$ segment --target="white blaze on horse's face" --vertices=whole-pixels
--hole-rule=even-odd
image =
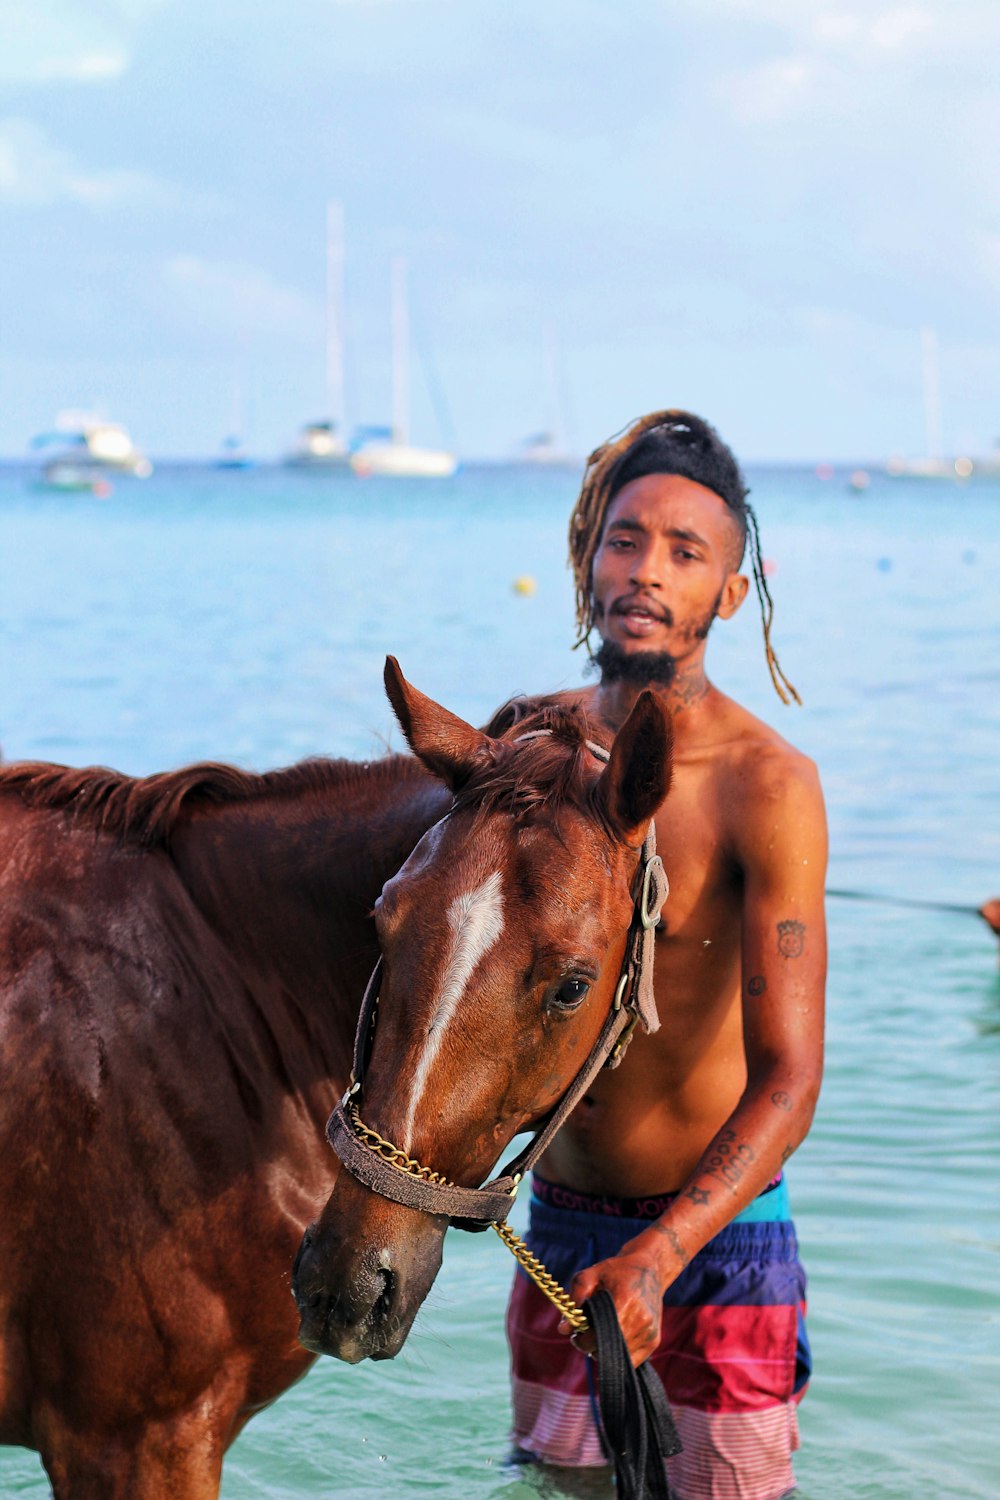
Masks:
[[[501,872],[495,871],[473,889],[453,899],[447,913],[450,941],[434,1009],[423,1048],[415,1070],[402,1144],[404,1150],[410,1151],[415,1114],[449,1024],[477,966],[503,935],[504,907]]]

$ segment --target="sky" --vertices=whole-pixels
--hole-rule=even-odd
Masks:
[[[405,256],[410,277],[412,437],[475,457],[509,456],[528,434],[557,422],[572,451],[582,454],[643,412],[677,404],[710,418],[744,460],[867,460],[925,449],[920,327],[937,333],[945,448],[984,453],[1000,438],[1000,13],[996,0],[845,0],[71,0],[0,0],[0,455],[19,457],[62,407],[88,407],[125,423],[139,446],[156,457],[212,455],[234,423],[260,456],[279,455],[302,423],[325,416],[325,205],[342,203],[345,228],[347,419],[383,423],[390,412],[389,281],[392,257]]]

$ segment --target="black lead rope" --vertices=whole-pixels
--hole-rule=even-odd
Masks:
[[[979,909],[970,905],[914,898],[851,890],[827,888],[826,895],[833,898],[944,912],[972,915],[981,915]]]
[[[599,1289],[582,1305],[595,1336],[597,1384],[604,1439],[613,1462],[618,1500],[671,1500],[663,1461],[679,1452],[682,1446],[660,1379],[648,1361],[637,1370],[631,1362],[610,1293]]]

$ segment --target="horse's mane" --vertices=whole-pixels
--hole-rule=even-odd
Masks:
[[[256,774],[224,763],[206,762],[137,779],[104,767],[74,768],[40,762],[19,762],[0,767],[0,795],[13,792],[29,808],[62,810],[77,824],[145,848],[167,844],[181,821],[196,809],[271,799],[290,800],[312,794],[356,792],[362,783],[374,789],[427,775],[419,761],[409,756],[391,755],[371,763],[315,757],[283,769]],[[585,741],[607,742],[607,731],[588,719],[583,709],[575,702],[522,698],[505,703],[485,728],[494,739],[488,756],[457,795],[455,804],[489,811],[502,810],[521,816],[543,808],[556,815],[565,806],[588,810],[596,763]],[[540,731],[545,734],[525,742],[520,737]]]
[[[30,808],[64,810],[78,823],[145,847],[167,843],[182,818],[193,810],[209,806],[270,799],[289,800],[305,795],[355,788],[362,782],[378,786],[425,773],[410,757],[392,756],[370,763],[313,757],[290,767],[258,774],[220,763],[206,762],[137,779],[103,767],[75,768],[36,762],[16,763],[0,768],[0,793],[13,792]]]
[[[588,717],[582,705],[573,700],[514,699],[502,707],[485,728],[495,739],[486,756],[456,796],[456,807],[470,807],[488,812],[502,810],[522,818],[544,809],[547,815],[557,816],[567,807],[594,814],[592,791],[600,764],[588,746],[588,740],[608,747],[608,729]]]

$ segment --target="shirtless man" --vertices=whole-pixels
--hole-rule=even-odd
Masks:
[[[599,683],[578,695],[590,715],[617,731],[644,685],[656,688],[671,713],[674,733],[673,784],[655,825],[671,888],[656,946],[655,985],[661,1028],[652,1036],[636,1035],[619,1068],[603,1072],[538,1164],[532,1199],[531,1246],[580,1302],[601,1286],[612,1294],[633,1361],[655,1358],[685,1448],[667,1467],[677,1500],[778,1500],[794,1488],[789,1454],[798,1444],[795,1411],[811,1369],[803,1319],[805,1288],[782,1168],[809,1130],[820,1086],[823,1057],[825,818],[816,767],[771,729],[714,687],[704,674],[707,637],[714,618],[730,619],[749,592],[741,567],[748,531],[746,490],[736,461],[711,427],[686,413],[670,412],[643,419],[592,457],[569,532],[582,637],[597,631]],[[509,1311],[516,1449],[525,1459],[575,1466],[606,1463],[593,1414],[593,1374],[554,1311],[519,1273]],[[767,622],[770,604],[754,530],[754,572]],[[768,658],[779,693],[785,688],[765,629]]]

